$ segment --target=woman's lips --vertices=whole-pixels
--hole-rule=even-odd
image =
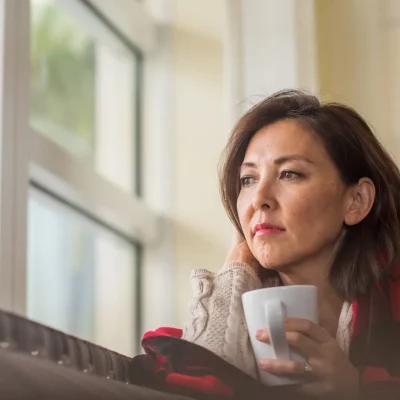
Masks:
[[[274,234],[278,234],[284,232],[284,229],[280,227],[267,223],[259,223],[261,224],[256,224],[254,228],[254,232],[255,236],[269,235]]]
[[[283,231],[284,230],[276,229],[259,229],[255,234],[255,236],[260,236],[264,235],[275,234],[282,233]]]

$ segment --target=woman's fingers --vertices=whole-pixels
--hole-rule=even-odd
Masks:
[[[265,359],[259,361],[259,365],[260,369],[264,371],[269,373],[278,375],[299,376],[313,376],[312,365],[311,367],[311,371],[306,371],[305,363],[301,362],[294,361],[290,361],[275,359]]]
[[[286,335],[289,346],[291,347],[298,353],[307,359],[314,356],[317,356],[319,353],[320,344],[314,341],[308,337],[301,333],[295,332],[288,332]]]
[[[273,359],[263,360],[259,362],[260,369],[267,372],[278,375],[299,376],[312,378],[300,386],[301,390],[305,393],[317,396],[330,394],[336,398],[357,398],[359,389],[359,372],[351,363],[341,349],[334,338],[323,328],[309,321],[291,318],[285,321],[286,336],[289,346],[298,353],[304,356],[307,362],[286,361]],[[270,336],[267,329],[261,329],[256,335],[259,340],[267,343],[271,342]]]
[[[303,334],[298,332],[287,332],[286,336],[289,346],[293,347],[298,353],[308,359],[309,358],[318,354],[319,344]],[[262,342],[270,344],[271,340],[267,329],[263,329],[256,332],[256,338]]]
[[[285,329],[287,333],[291,332],[300,333],[314,341],[320,343],[325,343],[334,340],[331,336],[325,329],[309,320],[304,319],[292,318],[285,318]],[[260,329],[256,334],[257,339],[264,342],[269,343],[269,333],[268,329]]]
[[[240,262],[248,265],[258,274],[261,268],[261,266],[257,259],[254,256],[249,248],[247,243],[245,239],[236,229],[234,233],[234,238],[232,247],[227,256],[224,263],[236,262]]]
[[[257,340],[258,340],[262,342],[267,343],[269,344],[270,342],[269,330],[267,329],[260,329],[256,331],[255,335]]]
[[[331,336],[325,329],[309,320],[296,318],[285,318],[285,330],[288,332],[296,332],[301,333],[313,340],[319,343],[323,343],[328,342],[332,340]]]

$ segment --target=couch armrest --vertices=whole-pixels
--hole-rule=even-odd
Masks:
[[[30,320],[15,314],[0,310],[0,351],[15,351],[29,354],[33,357],[46,359],[89,374],[93,374],[105,377],[109,379],[120,381],[127,383],[133,383],[133,371],[130,371],[130,358],[94,344]]]

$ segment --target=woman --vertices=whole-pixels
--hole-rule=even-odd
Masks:
[[[301,375],[307,380],[297,390],[313,397],[328,396],[341,399],[400,398],[400,288],[396,282],[400,275],[396,262],[400,245],[400,171],[375,137],[366,123],[354,110],[339,104],[321,104],[317,98],[299,91],[284,91],[269,97],[251,109],[237,124],[227,146],[220,180],[223,202],[230,218],[239,233],[239,238],[220,273],[212,273],[206,270],[195,270],[192,275],[194,294],[191,306],[191,318],[183,333],[183,339],[201,345],[251,375],[256,376],[256,365],[252,354],[241,304],[241,294],[247,291],[271,286],[309,284],[317,286],[319,294],[319,325],[301,319],[286,319],[287,339],[290,345],[307,358],[307,363],[277,360],[261,360],[260,369],[279,375]],[[268,329],[257,331],[258,340],[269,343]]]

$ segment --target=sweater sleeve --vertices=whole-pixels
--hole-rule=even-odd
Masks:
[[[225,265],[217,274],[204,269],[197,269],[192,272],[191,280],[193,295],[190,307],[189,319],[185,325],[182,338],[197,344],[206,348],[250,375],[256,378],[257,370],[246,326],[242,304],[241,295],[245,292],[261,288],[262,284],[253,269],[244,263],[234,262]]]

